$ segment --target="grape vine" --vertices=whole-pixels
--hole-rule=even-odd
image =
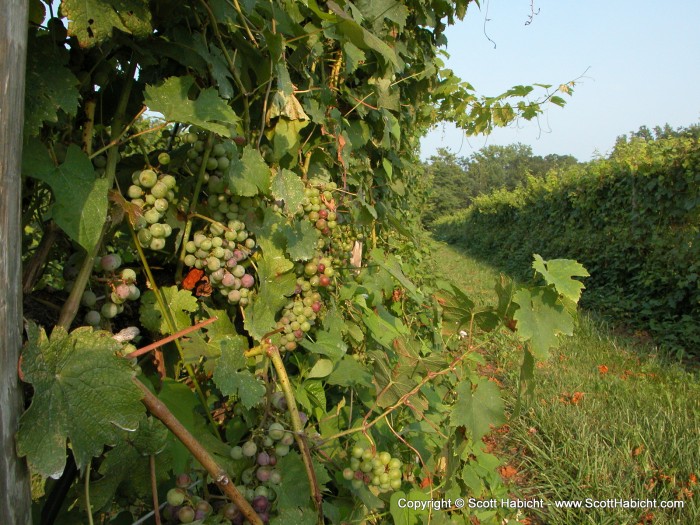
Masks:
[[[35,475],[36,506],[61,509],[65,520],[145,519],[152,512],[160,523],[342,523],[354,520],[406,523],[394,500],[407,494],[506,494],[480,444],[489,427],[505,421],[497,386],[478,375],[474,353],[496,332],[516,319],[519,337],[525,342],[524,374],[572,329],[581,267],[570,261],[534,261],[541,282],[527,287],[499,284],[500,306],[478,307],[458,289],[428,274],[416,233],[421,179],[416,155],[419,136],[441,116],[473,132],[537,115],[545,102],[561,103],[546,90],[540,101],[519,105],[530,90],[512,90],[499,97],[481,99],[440,64],[438,53],[445,25],[466,14],[467,0],[455,3],[398,1],[346,3],[201,1],[190,6],[168,0],[115,2],[63,0],[47,21],[30,23],[29,77],[46,76],[28,87],[23,167],[28,295],[60,305],[57,319],[30,321],[19,373],[34,390],[18,434],[18,450]],[[53,249],[37,249],[43,233],[61,237]],[[468,523],[469,516],[455,508],[444,517]],[[68,449],[82,481],[66,466]],[[80,494],[58,488],[85,484]],[[467,346],[457,334],[468,332]]]

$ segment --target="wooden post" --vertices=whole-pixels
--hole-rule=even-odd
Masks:
[[[26,464],[17,458],[15,440],[19,418],[23,410],[22,390],[18,377],[17,366],[22,339],[21,242],[21,180],[20,173],[24,108],[25,68],[27,45],[28,13],[26,0],[0,0],[0,99],[0,523],[10,525],[31,525],[31,501],[29,475]]]

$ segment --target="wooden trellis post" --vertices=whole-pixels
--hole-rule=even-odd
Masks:
[[[25,463],[16,457],[15,436],[19,418],[23,408],[21,388],[17,372],[17,365],[22,339],[21,242],[21,183],[20,170],[24,111],[25,67],[27,47],[27,0],[0,0],[0,99],[0,524],[19,525],[31,524],[31,502],[29,476]]]

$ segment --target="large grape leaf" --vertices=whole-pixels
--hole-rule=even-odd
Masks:
[[[522,289],[515,293],[513,300],[520,306],[514,313],[514,318],[517,322],[517,332],[521,340],[530,342],[532,353],[537,359],[546,359],[550,348],[559,346],[558,334],[573,335],[573,317],[559,300],[557,293],[547,287],[539,287],[531,290]]]
[[[161,287],[160,291],[164,299],[165,305],[169,310],[175,323],[176,330],[181,330],[190,326],[191,322],[190,313],[197,311],[198,307],[197,299],[189,291],[178,289],[176,285],[169,287]],[[142,295],[140,310],[140,320],[144,327],[153,332],[164,334],[170,333],[169,325],[164,315],[153,291],[148,291]]]
[[[498,426],[505,423],[504,407],[498,386],[494,383],[486,379],[481,379],[474,383],[466,380],[459,383],[456,389],[457,393],[457,398],[450,417],[450,426],[463,426],[470,432],[473,442],[478,443],[484,435],[489,432],[491,425]]]
[[[237,123],[239,119],[235,113],[219,95],[215,88],[207,88],[201,91],[198,98],[194,100],[189,99],[189,93],[195,83],[195,79],[189,75],[184,77],[171,77],[167,79],[159,86],[146,85],[144,101],[150,110],[161,113],[168,122],[180,122],[195,125],[225,137],[231,137],[229,125]]]
[[[547,283],[555,286],[557,291],[575,303],[577,303],[585,286],[579,281],[572,278],[573,276],[584,277],[590,276],[588,272],[581,264],[576,261],[567,259],[557,259],[546,261],[538,254],[534,254],[534,260],[532,267],[543,276]]]
[[[107,216],[109,187],[107,179],[96,176],[93,165],[87,156],[78,146],[71,144],[68,148],[64,164],[57,166],[53,164],[46,149],[38,140],[31,140],[25,146],[23,153],[23,174],[43,181],[51,187],[55,200],[51,213],[55,221],[68,236],[90,252],[99,240]]]
[[[80,97],[78,89],[78,81],[74,74],[66,66],[69,56],[65,48],[57,48],[51,41],[50,35],[45,35],[41,37],[32,36],[30,31],[26,67],[25,119],[24,132],[26,136],[36,136],[45,122],[58,122],[59,109],[72,116],[76,114]]]
[[[224,395],[230,396],[235,395],[239,398],[245,407],[250,408],[256,405],[265,397],[265,385],[253,375],[247,368],[244,353],[249,347],[247,340],[244,336],[236,336],[221,340],[221,356],[218,360],[213,377],[214,381]]]
[[[136,430],[145,408],[140,402],[142,394],[132,382],[135,372],[129,362],[114,353],[121,348],[121,344],[114,340],[109,332],[97,331],[87,327],[78,328],[70,334],[57,325],[48,339],[43,329],[30,322],[28,329],[28,340],[22,352],[22,369],[25,381],[33,385],[34,393],[30,407],[21,417],[17,440],[18,455],[26,456],[33,469],[44,476],[58,478],[63,472],[66,461],[66,441],[69,440],[77,466],[82,469],[94,456],[101,454],[105,445],[115,445],[120,442],[124,430]]]
[[[99,44],[110,37],[114,29],[140,37],[147,37],[152,33],[151,16],[148,0],[63,0],[60,5],[60,15],[69,18],[68,33],[77,37],[81,47],[87,47]]]

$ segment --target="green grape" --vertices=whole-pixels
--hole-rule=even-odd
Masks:
[[[158,182],[158,178],[156,173],[153,170],[147,169],[140,172],[138,179],[141,186],[145,188],[151,188]]]
[[[164,249],[166,242],[164,238],[155,238],[155,237],[151,239],[150,245],[150,249],[156,251]]]
[[[161,181],[157,181],[151,189],[151,195],[157,199],[165,198],[167,195],[169,190],[166,184]]]
[[[142,246],[148,246],[153,236],[149,229],[143,229],[138,231],[137,237]]]
[[[111,319],[115,317],[118,313],[118,307],[115,303],[111,302],[105,302],[102,307],[100,312],[102,316],[107,319]]]
[[[144,194],[143,189],[139,186],[135,185],[131,185],[127,190],[127,194],[130,199],[135,199],[139,198]]]
[[[158,155],[158,160],[159,164],[163,165],[167,165],[169,164],[171,159],[169,154],[167,152],[163,152]]]

